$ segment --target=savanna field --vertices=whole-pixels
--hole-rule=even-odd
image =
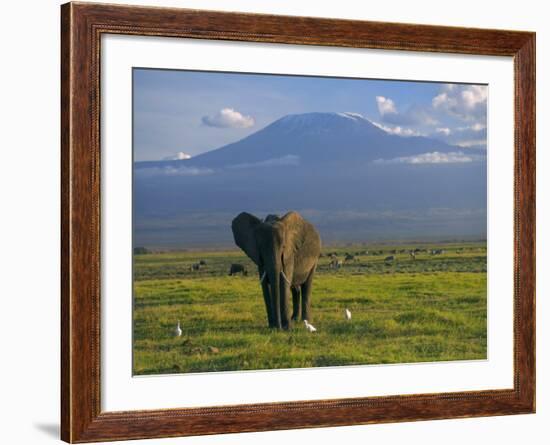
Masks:
[[[310,334],[299,321],[290,331],[271,331],[267,326],[265,308],[256,268],[241,251],[196,251],[140,254],[134,255],[134,375],[264,369],[482,359],[486,359],[487,306],[486,243],[462,243],[327,247],[323,251],[313,284],[311,322],[318,330]],[[331,252],[343,261],[347,252],[356,258],[344,262],[340,268],[329,268]],[[248,275],[228,276],[232,262],[247,266]],[[173,333],[179,319],[183,335],[175,337]],[[352,320],[346,320],[343,313],[347,307],[352,313]],[[202,261],[205,265],[194,271],[192,265]],[[419,249],[414,259],[408,251]]]

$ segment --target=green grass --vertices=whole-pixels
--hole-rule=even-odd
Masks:
[[[347,263],[338,271],[328,269],[329,257],[321,258],[314,282],[312,322],[319,331],[309,334],[299,322],[291,331],[278,332],[267,328],[265,309],[256,271],[251,262],[240,251],[159,253],[135,256],[134,345],[134,373],[138,375],[172,373],[261,369],[476,359],[486,359],[486,243],[457,243],[441,245],[421,245],[427,249],[442,248],[446,252],[442,255],[418,254],[415,261],[405,251],[418,246],[349,246],[338,248],[325,248],[324,252],[337,252],[342,259],[345,252],[356,253],[369,249],[369,255],[358,255],[358,261]],[[231,262],[247,264],[249,277],[227,276]],[[198,271],[189,271],[190,265],[201,259],[207,261],[207,267]],[[175,339],[172,333],[179,318],[184,335]],[[383,259],[397,249],[395,262],[387,265]],[[352,311],[352,321],[346,321],[343,314],[345,307]]]

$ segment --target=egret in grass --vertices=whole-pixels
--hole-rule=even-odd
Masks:
[[[351,321],[352,316],[350,311],[347,307],[344,312],[345,318],[345,319],[349,321],[350,319]]]
[[[312,325],[307,321],[309,320],[304,320],[304,324],[308,332],[312,333],[317,331],[317,329]]]
[[[176,328],[174,330],[174,336],[176,337],[180,337],[182,334],[182,330],[180,326],[180,322],[179,319]]]

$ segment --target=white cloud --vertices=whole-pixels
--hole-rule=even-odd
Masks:
[[[479,85],[473,85],[468,88],[461,91],[461,96],[464,104],[467,109],[473,109],[479,104],[485,104],[487,100],[487,87]]]
[[[487,132],[486,125],[482,122],[477,122],[470,125],[455,127],[451,129],[449,128],[436,129],[436,133],[432,134],[433,137],[444,141],[450,144],[466,148],[475,147],[483,148],[486,147],[487,141]]]
[[[439,94],[432,99],[432,104],[434,108],[438,108],[442,107],[445,103],[450,101],[451,99],[448,94],[449,93],[444,92]]]
[[[454,85],[448,84],[441,87],[441,92],[432,99],[432,105],[434,109],[445,112],[456,117],[466,120],[472,120],[486,115],[487,95],[487,86],[481,85]]]
[[[438,123],[437,119],[431,115],[431,109],[427,110],[425,106],[414,105],[410,106],[406,111],[398,111],[395,103],[392,99],[382,96],[376,96],[377,107],[381,118],[384,122],[401,127],[406,126],[410,126],[427,125],[431,126],[439,124]]]
[[[427,125],[434,126],[440,123],[439,122],[439,121],[425,112],[419,112],[417,119],[420,123]]]
[[[206,116],[202,117],[202,123],[207,126],[221,128],[247,128],[252,127],[255,123],[253,116],[246,116],[237,111],[232,108],[224,108],[212,116]]]
[[[239,164],[229,165],[228,168],[236,169],[249,168],[263,167],[280,166],[294,166],[299,165],[300,161],[300,157],[295,155],[286,155],[279,158],[273,158],[262,161],[250,163],[243,163]]]
[[[184,152],[180,152],[182,151],[178,152],[174,155],[163,158],[163,160],[183,160],[190,159],[192,156]]]
[[[372,124],[386,132],[390,134],[402,136],[420,136],[423,134],[418,131],[414,129],[410,128],[406,128],[399,126],[388,126],[372,121],[371,122]]]
[[[455,128],[456,133],[457,132],[473,134],[481,132],[486,133],[484,130],[486,130],[486,126],[484,123],[478,122],[471,125],[463,126]]]
[[[445,84],[442,86],[442,90],[445,91],[453,91],[457,89],[458,85],[456,84]]]
[[[485,147],[487,143],[487,139],[471,139],[467,140],[462,140],[455,143],[455,145],[457,145],[464,148],[479,147]]]
[[[136,169],[136,175],[141,177],[164,176],[194,176],[209,175],[215,172],[211,169],[207,168],[193,167],[180,166],[176,167],[170,166],[163,167],[155,167]]]
[[[476,123],[469,127],[474,131],[481,131],[487,128],[485,124],[477,123]]]
[[[469,154],[467,155],[462,152],[454,152],[444,153],[435,151],[406,157],[399,157],[391,159],[379,159],[372,162],[378,164],[440,164],[463,163],[473,162],[482,160],[484,156]]]
[[[376,100],[378,108],[378,110],[381,116],[383,116],[386,114],[397,114],[397,111],[394,103],[392,99],[384,97],[385,96],[376,96]]]

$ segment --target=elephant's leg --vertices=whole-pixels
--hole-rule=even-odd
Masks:
[[[312,321],[311,314],[311,301],[312,285],[315,268],[313,268],[310,273],[306,281],[302,284],[301,288],[302,302],[302,320],[307,320],[310,322]]]
[[[272,307],[270,299],[270,293],[268,285],[264,279],[261,284],[266,310],[268,321],[269,327],[275,327],[275,323],[274,318],[272,312]]]
[[[300,310],[300,289],[297,287],[292,287],[291,290],[292,291],[293,307],[292,319],[293,321],[297,321],[299,316]]]

